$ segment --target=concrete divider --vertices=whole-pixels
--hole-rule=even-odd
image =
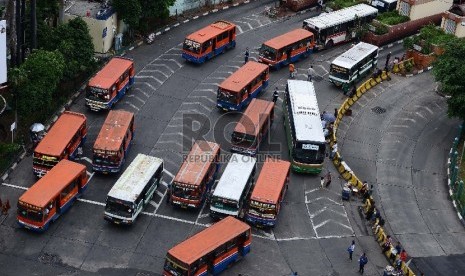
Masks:
[[[330,137],[330,144],[332,147],[337,139],[337,129],[341,121],[350,107],[370,89],[385,80],[390,80],[389,72],[383,71],[381,75],[375,78],[370,78],[359,86],[356,90],[355,95],[346,99],[341,105],[338,110],[336,119],[334,123],[332,135]],[[353,186],[360,190],[362,187],[363,183],[356,175],[345,161],[339,152],[336,152],[332,161],[335,167],[342,177]],[[382,249],[387,239],[387,235],[383,227],[379,225],[380,220],[376,218],[372,225],[373,232],[376,240]],[[370,210],[375,208],[375,203],[373,197],[370,197],[366,199],[362,207],[363,214],[366,215]],[[398,253],[394,258],[391,256],[394,248],[391,244],[390,247],[384,254],[394,267],[400,258]],[[401,268],[405,275],[415,276],[414,272],[403,262],[401,262]],[[396,68],[400,70],[400,62]],[[410,62],[408,59],[405,62]],[[404,67],[404,62],[401,63]]]

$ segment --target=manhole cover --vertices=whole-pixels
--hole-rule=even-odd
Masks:
[[[387,110],[381,107],[377,106],[371,109],[374,113],[379,114],[385,113],[386,111]]]

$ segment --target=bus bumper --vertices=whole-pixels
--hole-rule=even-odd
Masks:
[[[121,167],[108,167],[98,166],[94,166],[92,167],[93,171],[101,173],[118,173],[121,169]]]
[[[42,227],[33,225],[22,221],[19,218],[17,222],[20,227],[30,230],[34,232],[42,233],[46,231],[48,228],[48,223],[43,226]]]
[[[246,218],[246,221],[258,227],[274,227],[276,223],[276,219],[268,219],[260,218],[253,216],[247,214],[245,220]]]
[[[316,174],[321,173],[322,169],[322,165],[310,165],[299,163],[294,161],[294,162],[291,163],[291,167],[293,171],[300,173],[305,173]]]
[[[184,52],[182,54],[182,58],[183,58],[190,62],[200,64],[204,62],[205,61],[205,57],[199,57],[199,58],[192,55],[188,54]]]
[[[108,221],[117,225],[132,225],[134,221],[133,220],[129,220],[121,219],[110,216],[106,214],[104,215],[104,219]]]
[[[217,103],[217,108],[218,108],[225,111],[236,111],[240,110],[239,108],[228,104],[222,103]]]
[[[200,207],[200,203],[198,204],[184,202],[177,199],[173,199],[172,197],[171,202],[172,204],[184,209],[191,208],[196,209]]]
[[[257,150],[241,148],[242,147],[236,147],[234,146],[230,148],[231,153],[237,153],[245,155],[249,155],[250,156],[255,157],[257,153]]]
[[[85,104],[90,110],[95,111],[106,110],[110,109],[110,104],[108,103],[97,101],[91,100],[86,98],[85,100],[86,100]]]

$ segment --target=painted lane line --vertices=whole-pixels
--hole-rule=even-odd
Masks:
[[[169,171],[165,168],[164,171],[164,173],[168,174],[170,177],[174,179],[174,175]]]
[[[307,201],[304,203],[308,204],[313,203],[320,200],[325,199],[332,202],[336,205],[342,206],[343,204],[332,199],[327,197],[317,197],[317,198],[309,200],[307,203]]]
[[[86,183],[89,183],[94,175],[96,173],[94,172],[93,172],[90,174],[87,172],[89,175],[88,182]]]
[[[353,231],[354,230],[350,227],[340,222],[330,219],[329,219],[327,220],[326,220],[320,223],[315,226],[315,229],[317,229],[325,225],[330,222],[333,222],[349,230]]]
[[[238,25],[236,25],[236,27],[238,30],[238,34],[242,34],[243,32],[242,28]]]
[[[157,60],[164,61],[168,61],[173,62],[180,68],[181,68],[184,66],[177,61],[173,59],[159,59]]]
[[[92,165],[93,162],[90,158],[86,157],[81,157],[80,160],[82,160],[86,161],[90,164]]]
[[[205,99],[212,103],[216,105],[216,101],[215,101],[211,99],[207,96],[201,96],[191,95],[188,97],[193,98],[200,98]]]
[[[150,95],[141,89],[140,88],[136,88],[133,90],[137,90],[141,92],[140,93],[144,94],[144,97],[145,95],[148,99],[150,96],[152,95]]]
[[[146,69],[148,70],[143,70],[139,72],[142,73],[159,73],[163,75],[164,77],[168,78],[172,75],[171,74],[169,75],[164,72],[160,70],[154,70]]]
[[[211,110],[210,108],[206,107],[203,103],[199,102],[185,102],[180,106],[187,105],[185,106],[190,105],[198,105],[202,107],[206,110],[210,112]]]
[[[29,190],[28,189],[27,187],[19,186],[11,184],[6,183],[2,183],[3,186],[9,187],[17,189],[25,190]]]
[[[106,204],[104,203],[99,202],[85,199],[83,198],[78,198],[77,200],[81,202],[87,203],[100,206],[106,206]]]
[[[156,191],[157,195],[160,195],[158,196],[163,197],[164,195],[164,194],[157,190]]]
[[[146,66],[151,66],[164,67],[168,69],[171,73],[171,74],[174,73],[174,70],[170,68],[170,67],[165,64],[161,64],[151,63]],[[154,60],[153,62],[157,61],[158,60]]]
[[[132,103],[126,100],[124,101],[123,102],[123,103],[128,105],[138,111],[140,111],[140,108],[136,106]]]
[[[158,208],[159,204],[160,203],[157,203],[152,200],[151,201],[150,199],[149,204],[156,208]]]
[[[163,84],[163,82],[162,81],[158,79],[153,76],[149,76],[143,75],[144,76],[140,75],[138,75],[137,74],[136,79],[148,79],[146,78],[152,79],[159,83],[159,84]]]
[[[236,20],[235,22],[245,24],[251,29],[248,30],[253,30],[254,29],[250,23],[249,22],[245,22]]]
[[[164,182],[166,181],[161,181],[161,183],[160,184],[167,188],[169,186],[168,183]]]
[[[139,82],[139,83],[147,85],[148,87],[154,91],[157,91],[157,89],[151,84],[147,82]]]

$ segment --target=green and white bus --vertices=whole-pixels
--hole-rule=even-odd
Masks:
[[[290,158],[293,170],[299,172],[316,174],[321,172],[325,158],[326,146],[315,90],[312,82],[297,80],[288,80],[283,101],[283,108],[284,124],[287,136]]]
[[[329,78],[330,82],[334,83],[337,87],[341,87],[344,92],[347,92],[350,88],[352,86],[369,73],[373,71],[373,69],[377,67],[379,49],[377,46],[362,42],[360,42],[336,58],[330,66]]]
[[[157,187],[162,180],[163,176],[163,159],[142,154],[138,154],[114,185],[107,195],[104,217],[107,220],[116,224],[133,224],[137,217],[152,198]]]

